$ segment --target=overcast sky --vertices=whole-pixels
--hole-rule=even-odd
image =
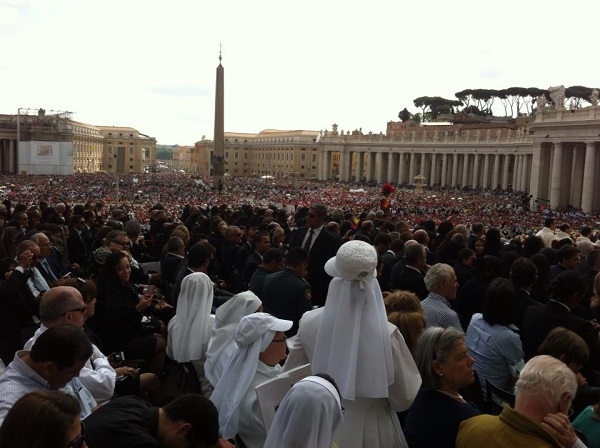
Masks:
[[[212,139],[214,123],[214,90],[219,47],[222,43],[225,74],[225,132],[258,132],[265,129],[329,129],[336,122],[342,130],[385,131],[387,121],[395,120],[403,107],[417,113],[412,101],[419,96],[441,96],[454,99],[454,93],[467,88],[547,87],[557,85],[600,86],[600,66],[597,49],[599,1],[585,0],[566,2],[529,0],[475,1],[327,0],[283,1],[251,0],[0,0],[0,113],[16,114],[19,107],[72,111],[74,120],[99,125],[131,126],[165,144],[191,145],[204,135]]]

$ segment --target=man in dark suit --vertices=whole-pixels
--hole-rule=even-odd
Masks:
[[[91,257],[91,249],[87,244],[85,240],[85,236],[83,232],[86,226],[83,216],[79,215],[73,215],[70,220],[69,225],[69,235],[67,241],[67,246],[69,262],[73,265],[76,264],[81,268],[85,267],[89,264]]]
[[[579,251],[576,246],[570,245],[563,245],[558,251],[557,255],[559,262],[558,264],[551,266],[551,277],[552,279],[556,278],[559,274],[565,271],[572,270],[578,271],[579,261]]]
[[[40,250],[39,257],[36,265],[35,266],[49,285],[53,285],[56,280],[66,274],[65,270],[55,263],[50,264],[50,260],[52,253],[52,244],[49,238],[43,233],[36,233],[30,237],[30,240],[37,244]]]
[[[513,262],[509,275],[510,279],[514,284],[518,294],[518,300],[517,307],[514,311],[514,323],[520,330],[522,326],[524,311],[531,306],[542,305],[531,297],[530,292],[533,285],[537,280],[537,269],[534,263],[528,258],[521,257]]]
[[[426,257],[427,249],[421,244],[412,244],[404,249],[404,257],[406,265],[402,270],[401,265],[395,266],[392,270],[390,278],[390,283],[392,290],[407,290],[416,294],[420,300],[424,300],[428,296],[429,292],[425,285],[423,272],[427,266]]]
[[[600,365],[600,341],[598,337],[598,330],[590,321],[576,316],[571,312],[575,307],[584,291],[585,286],[580,274],[576,271],[570,270],[559,274],[557,278],[553,280],[551,287],[552,297],[545,305],[527,307],[524,316],[521,334],[526,360],[537,355],[538,348],[550,331],[558,326],[563,327],[576,333],[585,340],[590,350],[590,361],[587,366],[591,369],[598,369]]]
[[[307,272],[309,255],[303,248],[298,247],[288,250],[285,259],[285,268],[281,271],[269,274],[265,277],[262,297],[263,305],[266,311],[281,319],[292,320],[294,323],[290,330],[285,332],[287,337],[296,336],[300,319],[304,313],[311,310],[311,286],[304,278]]]
[[[296,247],[301,247],[309,252],[308,275],[308,280],[311,286],[312,292],[312,305],[323,306],[325,303],[329,284],[332,278],[325,272],[324,267],[325,263],[331,258],[335,256],[340,245],[340,241],[323,226],[327,216],[327,209],[324,205],[318,204],[314,204],[309,209],[307,217],[307,225],[297,230],[291,240],[289,245],[290,249]]]
[[[253,251],[247,259],[242,272],[243,290],[247,290],[252,276],[256,270],[262,263],[262,257],[270,247],[270,238],[267,232],[260,231],[255,234],[252,240]]]

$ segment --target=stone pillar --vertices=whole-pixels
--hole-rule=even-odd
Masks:
[[[410,156],[409,175],[408,184],[411,185],[413,184],[414,180],[416,168],[416,155],[413,151],[412,153],[411,151]]]
[[[531,157],[528,155],[523,155],[523,167],[521,181],[521,191],[530,191],[531,168]]]
[[[478,188],[479,184],[479,175],[480,155],[478,154],[474,154],[474,164],[473,177],[472,184],[473,188]]]
[[[357,151],[359,152],[356,152],[356,179],[358,182],[362,182],[364,175],[364,155],[361,151]]]
[[[398,177],[398,183],[401,184],[406,182],[406,157],[405,153],[400,152],[399,155]]]
[[[383,155],[380,151],[375,154],[375,165],[376,169],[375,174],[375,180],[379,182],[384,181],[383,177]]]
[[[373,153],[369,152],[365,152],[366,160],[365,166],[366,176],[366,180],[368,181],[372,181],[375,167],[374,165],[375,165],[373,157]]]
[[[509,167],[510,165],[510,155],[507,154],[503,156],[504,163],[503,166],[502,185],[502,189],[506,190],[508,186]]]
[[[449,154],[445,153],[442,156],[442,169],[441,180],[441,184],[444,188],[447,184],[447,180],[448,162],[448,155]]]
[[[571,172],[571,183],[569,203],[576,207],[581,207],[582,191],[582,186],[583,176],[580,174],[584,172],[584,163],[585,151],[584,147],[579,144],[574,147],[573,152],[573,160]]]
[[[519,181],[520,177],[519,176],[521,165],[521,159],[520,155],[515,154],[514,157],[514,161],[515,161],[513,170],[512,181],[512,186],[514,191],[518,191],[519,187]]]
[[[485,153],[484,160],[483,181],[482,185],[483,189],[488,189],[490,185],[490,180],[489,176],[490,170],[490,155]]]
[[[387,177],[386,182],[396,183],[395,175],[397,174],[397,169],[395,168],[396,164],[397,154],[388,151],[387,156],[388,161],[387,170]]]
[[[596,142],[588,142],[586,145],[585,159],[583,175],[583,182],[581,206],[584,212],[589,213],[592,211],[594,198],[594,187],[596,179],[596,174],[595,170],[596,162]]]
[[[499,183],[500,165],[500,155],[495,153],[494,157],[493,166],[493,170],[492,183],[491,188],[493,189],[497,188]]]
[[[550,200],[550,204],[552,208],[556,208],[560,206],[560,198],[561,190],[562,168],[562,164],[563,146],[562,142],[554,143],[554,154],[552,162],[551,175]]]
[[[429,185],[435,185],[437,182],[436,176],[437,172],[437,154],[432,152],[431,156],[430,177],[429,181]]]
[[[452,170],[451,186],[454,187],[458,186],[457,185],[458,177],[458,163],[459,158],[458,154],[454,153],[453,155]]]
[[[462,169],[462,180],[461,187],[468,187],[469,185],[469,172],[470,174],[469,165],[469,158],[470,160],[469,154],[463,154]]]
[[[328,151],[323,150],[320,155],[322,159],[322,169],[320,177],[321,180],[328,180],[331,174],[330,169],[330,159],[331,153]]]
[[[540,179],[541,159],[541,153],[542,143],[534,143],[533,148],[533,152],[531,165],[530,188],[530,194],[533,198],[533,200],[537,200],[539,195],[539,183]]]
[[[349,173],[350,155],[349,151],[345,150],[343,147],[340,156],[340,162],[339,175],[340,181],[349,181]]]

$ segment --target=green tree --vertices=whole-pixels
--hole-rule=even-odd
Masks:
[[[169,147],[161,146],[160,148],[157,144],[156,158],[160,160],[171,160],[173,155],[173,149]]]
[[[416,114],[412,114],[410,120],[415,123],[420,124],[422,121],[422,115],[419,113],[414,113]]]
[[[411,113],[406,109],[408,108],[404,108],[403,110],[399,112],[398,117],[403,123],[409,121],[411,117]]]

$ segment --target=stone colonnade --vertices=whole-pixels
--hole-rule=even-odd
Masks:
[[[360,180],[406,184],[412,184],[415,176],[420,175],[426,176],[426,184],[450,187],[465,187],[489,189],[499,187],[505,189],[509,186],[518,191],[528,191],[533,158],[531,153],[520,153],[514,150],[510,153],[467,151],[451,151],[438,150],[434,151],[398,150],[373,150],[345,149],[340,152],[339,178],[341,181]],[[333,150],[323,149],[322,156],[321,170],[319,178],[326,179],[331,176]]]
[[[17,144],[16,140],[12,139],[4,139],[0,138],[0,173],[5,174],[12,174],[17,173]]]
[[[543,204],[549,204],[554,208],[569,205],[580,208],[587,212],[600,209],[600,174],[600,159],[597,142],[536,142],[533,147],[531,194]]]

